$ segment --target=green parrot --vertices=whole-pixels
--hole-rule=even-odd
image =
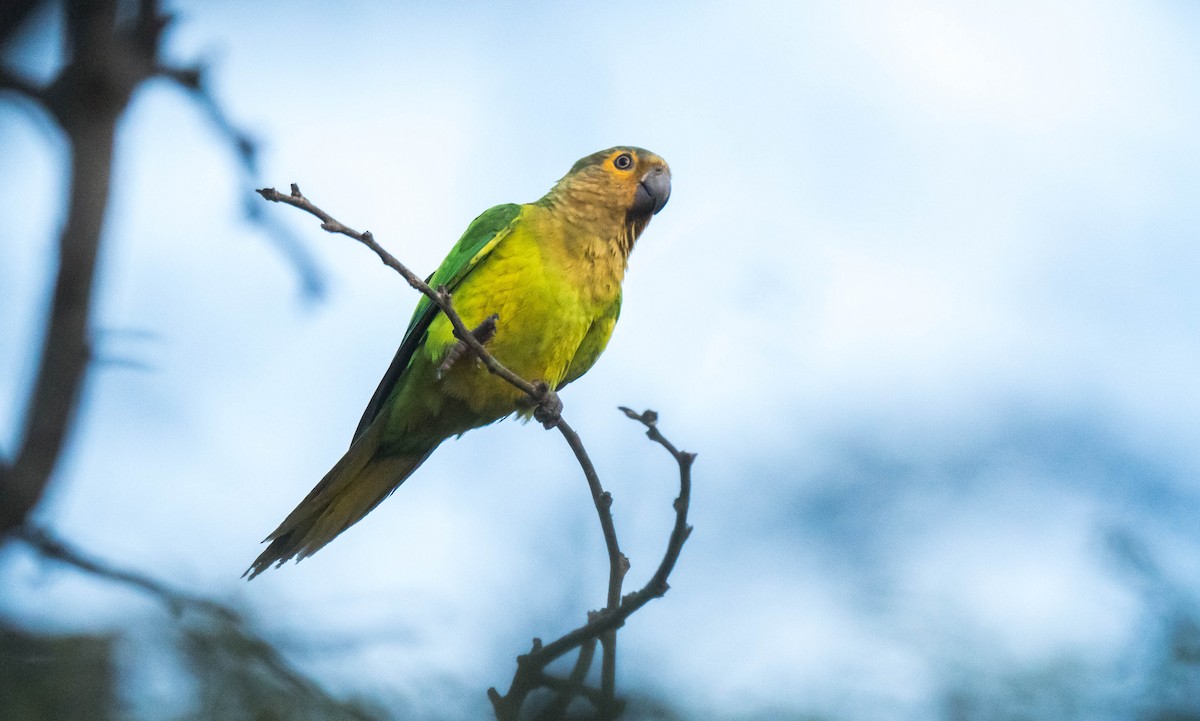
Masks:
[[[504,204],[489,209],[473,221],[428,282],[433,288],[443,285],[453,293],[453,305],[468,328],[474,328],[494,313],[498,316],[488,350],[504,365],[526,379],[543,381],[557,391],[589,370],[606,346],[620,312],[622,282],[632,247],[653,216],[665,206],[671,191],[669,166],[662,158],[642,148],[621,146],[584,156],[542,199],[530,204]],[[376,507],[420,466],[442,441],[516,413],[532,414],[520,391],[488,372],[480,363],[463,360],[443,369],[441,363],[457,342],[448,318],[425,296],[421,297],[392,363],[367,406],[348,451],[267,539],[269,545],[245,573],[252,579],[272,565],[313,554]]]

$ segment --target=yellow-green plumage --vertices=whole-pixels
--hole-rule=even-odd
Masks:
[[[496,206],[474,221],[429,282],[449,287],[455,308],[468,328],[495,314],[499,317],[488,350],[503,364],[522,377],[560,388],[586,372],[605,348],[620,311],[622,283],[630,250],[652,215],[662,209],[670,193],[670,172],[662,158],[639,148],[617,147],[582,158],[542,199],[532,204]],[[490,374],[474,359],[464,358],[439,375],[439,365],[456,342],[448,319],[422,296],[397,354],[364,414],[350,449],[268,539],[271,543],[247,571],[251,578],[275,563],[310,555],[364,516],[405,480],[443,440],[520,411],[521,392]]]

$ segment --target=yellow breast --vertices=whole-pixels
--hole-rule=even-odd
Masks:
[[[524,206],[521,221],[464,280],[454,293],[453,304],[468,327],[474,327],[493,312],[499,316],[496,333],[487,348],[500,362],[519,375],[533,381],[542,380],[554,387],[562,380],[591,325],[617,299],[625,261],[601,242],[567,225],[540,207]],[[522,394],[475,362],[458,363],[437,383],[442,394],[461,400],[481,415],[498,418],[511,413]],[[448,320],[440,314],[430,326],[424,350],[431,363],[437,363],[455,341]]]

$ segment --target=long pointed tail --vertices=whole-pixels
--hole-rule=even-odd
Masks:
[[[389,495],[426,459],[436,446],[413,453],[377,457],[379,429],[371,429],[355,440],[347,452],[265,541],[271,542],[243,576],[252,579],[273,565],[279,566],[293,557],[299,560],[313,554],[372,510]]]

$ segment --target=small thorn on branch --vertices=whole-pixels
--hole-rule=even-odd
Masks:
[[[436,371],[435,376],[440,380],[470,348],[466,341],[460,339],[448,352]],[[485,318],[477,327],[469,332],[483,347],[495,336],[497,328],[498,314],[493,314]]]

